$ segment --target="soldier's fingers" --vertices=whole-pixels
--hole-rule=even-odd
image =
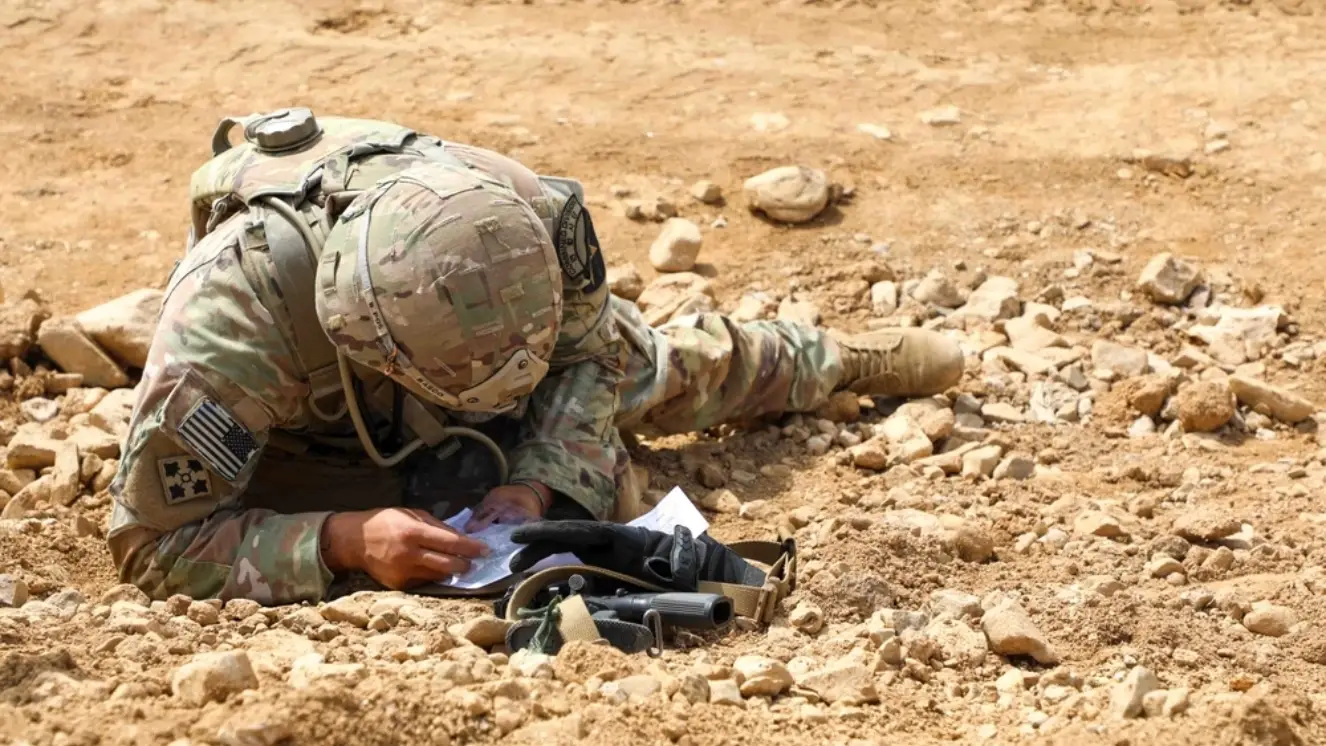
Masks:
[[[470,558],[484,556],[489,552],[485,544],[475,539],[458,534],[450,527],[440,528],[429,526],[416,533],[415,540],[418,546],[424,549]]]
[[[465,525],[465,532],[472,533],[483,530],[493,523],[497,516],[493,510],[486,508],[480,508]]]
[[[467,559],[444,553],[424,550],[417,553],[415,557],[416,575],[432,580],[441,580],[466,573],[470,568],[470,563]]]
[[[421,521],[429,526],[445,530],[452,530],[450,526],[430,513],[419,509],[411,509],[411,513]]]

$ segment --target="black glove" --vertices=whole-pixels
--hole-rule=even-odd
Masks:
[[[677,526],[672,535],[647,529],[597,521],[569,520],[565,521],[543,521],[519,525],[510,536],[513,542],[529,545],[510,562],[511,571],[521,572],[547,557],[558,553],[573,553],[586,564],[622,573],[668,589],[686,592],[696,592],[699,581],[724,582],[762,587],[766,574],[748,563],[734,552],[706,535],[695,538],[685,526]]]

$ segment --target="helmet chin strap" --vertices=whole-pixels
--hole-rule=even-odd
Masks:
[[[349,360],[343,352],[337,351],[337,361],[346,407],[357,435],[369,458],[380,467],[389,468],[397,465],[426,444],[423,440],[417,437],[393,454],[386,456],[382,454],[366,424],[361,404],[355,391],[353,374],[350,369]],[[468,437],[481,443],[490,450],[499,469],[501,483],[505,484],[509,477],[508,463],[500,447],[486,435],[469,427],[448,426],[441,429],[444,435]]]

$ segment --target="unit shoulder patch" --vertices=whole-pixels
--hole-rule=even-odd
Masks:
[[[190,456],[182,456],[162,459],[158,461],[158,469],[161,481],[165,503],[172,506],[193,500],[210,498],[214,496],[208,471],[200,459]]]
[[[576,284],[576,288],[587,294],[597,290],[602,284],[606,275],[606,269],[591,217],[578,197],[572,194],[567,199],[557,220],[554,244],[560,265],[567,278]]]

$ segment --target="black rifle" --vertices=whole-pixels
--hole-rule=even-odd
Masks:
[[[728,597],[711,593],[664,592],[652,593],[621,594],[613,596],[581,596],[595,618],[613,618],[636,623],[643,623],[650,611],[657,612],[662,625],[695,630],[713,630],[722,628],[730,622],[733,616],[732,602]]]
[[[633,592],[620,588],[613,594],[594,594],[589,587],[589,581],[582,575],[573,575],[564,586],[554,587],[553,593],[565,597],[579,595],[594,617],[612,619],[648,625],[652,612],[664,626],[696,630],[715,630],[726,626],[733,618],[732,600],[722,594],[690,592]]]

